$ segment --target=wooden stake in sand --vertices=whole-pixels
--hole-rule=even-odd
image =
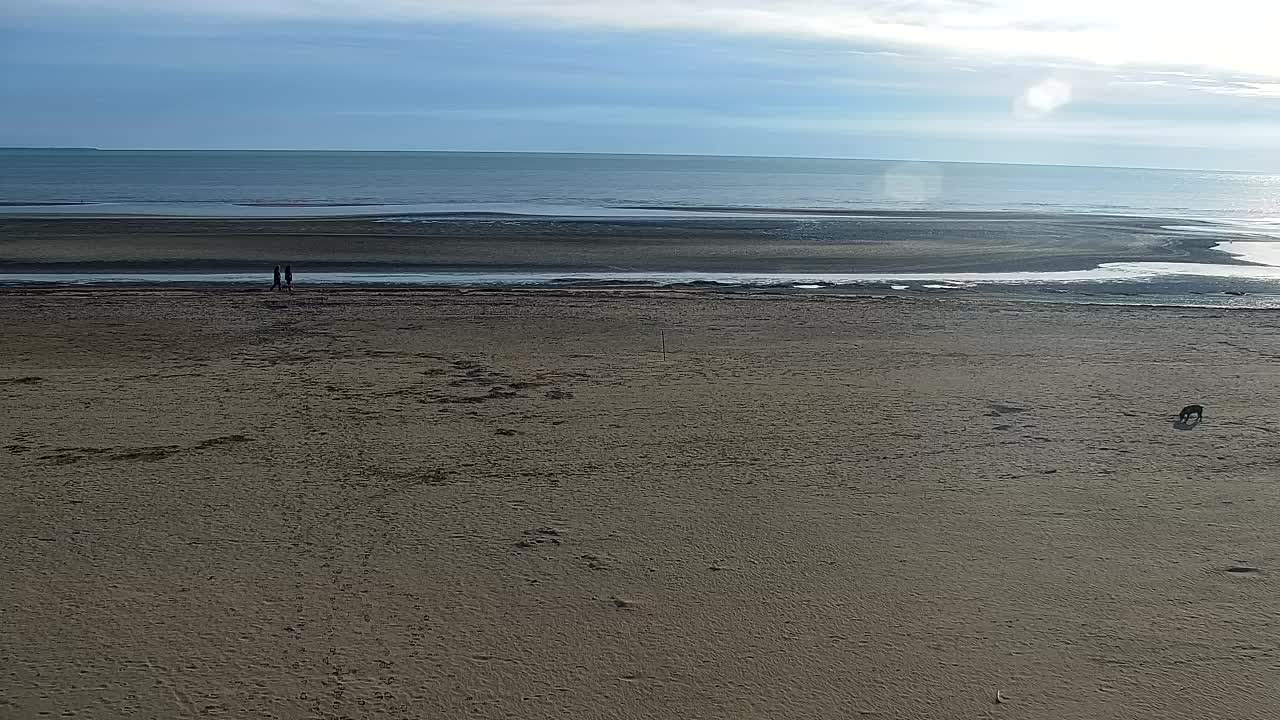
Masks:
[[[663,359],[665,363],[667,359],[667,354],[665,340],[665,331],[660,331],[661,344]]]

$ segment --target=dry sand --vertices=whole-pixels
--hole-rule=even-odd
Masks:
[[[12,291],[0,294],[0,543],[4,547],[0,604],[0,716],[315,718],[1280,718],[1280,494],[1277,490],[1280,313],[864,299],[587,293],[512,294]],[[1187,432],[1170,426],[1181,404],[1205,403],[1206,422]],[[1261,572],[1229,572],[1239,560]]]

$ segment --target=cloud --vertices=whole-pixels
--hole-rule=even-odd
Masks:
[[[1203,88],[1204,91],[1217,94],[1247,97],[1280,97],[1280,83],[1264,83],[1236,81],[1221,85],[1207,87]]]
[[[1165,89],[1176,92],[1185,91],[1208,95],[1267,99],[1280,97],[1280,82],[1260,81],[1257,76],[1249,77],[1232,74],[1200,75],[1194,73],[1154,71],[1136,75],[1132,74],[1113,78],[1108,82],[1110,86],[1134,90],[1147,89]],[[1137,99],[1133,96],[1129,96],[1130,104]]]
[[[751,111],[747,110],[727,111],[663,108],[625,104],[576,104],[531,108],[525,106],[472,108],[373,109],[332,113],[339,116],[367,118],[445,119],[468,123],[507,122],[567,124],[581,126],[634,126],[784,132],[809,137],[927,137],[937,140],[1028,143],[1047,142],[1159,147],[1213,147],[1225,149],[1280,149],[1280,128],[1273,123],[1232,119],[1179,120],[1167,118],[1123,118],[1090,115],[1025,117],[996,112],[936,114],[872,114],[857,112]]]
[[[299,19],[353,21],[378,20],[477,21],[530,25],[638,31],[689,31],[865,43],[1008,58],[1055,58],[1106,65],[1133,64],[1174,68],[1211,68],[1280,78],[1280,54],[1273,51],[1272,29],[1280,25],[1280,4],[1270,0],[1236,0],[1230,3],[1171,3],[1166,0],[818,0],[8,0],[9,13],[35,15],[129,12],[254,20]]]

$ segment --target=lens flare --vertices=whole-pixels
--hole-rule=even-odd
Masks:
[[[921,204],[935,199],[942,194],[942,174],[935,166],[927,163],[899,163],[887,169],[882,179],[885,198],[898,203]]]
[[[1067,82],[1054,78],[1048,78],[1028,88],[1015,100],[1014,109],[1016,116],[1023,118],[1037,118],[1046,116],[1058,110],[1069,103],[1072,98],[1072,86]]]

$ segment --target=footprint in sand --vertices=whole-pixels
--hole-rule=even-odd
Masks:
[[[152,461],[160,460],[171,456],[181,451],[181,448],[177,446],[159,446],[155,447],[129,449],[114,453],[107,456],[110,460],[119,460]]]
[[[1018,413],[1029,412],[1032,408],[1027,408],[993,402],[989,402],[988,407],[993,411],[987,416],[998,416],[1006,414],[1014,414]]]
[[[579,559],[585,561],[588,568],[592,570],[606,570],[613,569],[615,565],[615,559],[607,553],[587,553],[579,556]]]
[[[197,448],[206,448],[251,441],[253,439],[243,434],[233,434],[231,435],[221,436],[212,438],[202,441],[195,446]]]
[[[56,465],[64,465],[73,464],[93,458],[122,461],[141,461],[148,462],[161,460],[185,451],[193,451],[250,441],[253,439],[243,434],[235,434],[207,439],[194,445],[185,447],[176,445],[96,448],[92,447],[65,448],[40,456],[39,459]]]
[[[515,544],[520,548],[532,548],[544,545],[552,545],[559,546],[562,542],[561,538],[563,534],[562,530],[552,527],[543,527],[524,531],[524,537]]]

